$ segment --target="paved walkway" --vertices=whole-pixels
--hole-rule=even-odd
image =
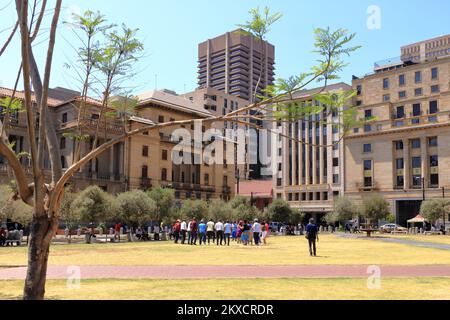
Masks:
[[[366,236],[351,234],[339,234],[338,236],[345,238],[353,238],[365,240],[372,240],[393,243],[410,245],[412,246],[428,248],[446,250],[450,250],[450,245],[431,242],[419,241],[407,239],[382,237],[370,237],[370,238]]]
[[[310,266],[298,266],[81,266],[81,279],[213,279],[236,278],[358,278],[368,277],[368,266],[354,266],[332,265]],[[450,277],[450,266],[445,265],[435,266],[381,266],[381,277]],[[48,279],[66,279],[74,274],[74,269],[66,266],[50,266],[48,270]],[[25,278],[26,271],[25,267],[0,269],[0,280],[21,280]]]

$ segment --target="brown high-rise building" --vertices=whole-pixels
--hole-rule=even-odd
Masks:
[[[262,90],[274,81],[275,50],[274,46],[265,41],[262,43],[255,37],[246,33],[245,31],[239,29],[214,38],[199,44],[198,51],[199,62],[198,69],[198,80],[199,88],[206,88],[211,87],[246,100],[251,100],[254,95],[255,89],[258,86],[257,94],[263,95]]]

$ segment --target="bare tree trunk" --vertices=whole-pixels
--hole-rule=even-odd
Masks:
[[[28,266],[24,289],[23,296],[23,300],[43,300],[45,295],[45,289],[46,277],[50,245],[52,240],[48,241],[48,233],[51,228],[51,223],[45,213],[38,218],[33,219],[30,231],[30,237],[28,253]]]

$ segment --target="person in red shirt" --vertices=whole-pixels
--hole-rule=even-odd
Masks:
[[[190,245],[196,245],[198,234],[198,224],[195,217],[194,217],[191,222],[191,240]]]
[[[119,240],[120,242],[120,233],[121,225],[120,223],[116,223],[115,226],[114,231],[115,229],[114,240],[114,241]]]
[[[173,231],[175,240],[174,241],[177,245],[180,238],[181,225],[181,221],[179,220],[177,220],[175,224],[173,226]]]

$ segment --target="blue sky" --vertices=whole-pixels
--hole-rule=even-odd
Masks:
[[[113,23],[125,23],[131,27],[140,29],[139,36],[145,45],[145,57],[139,63],[138,68],[139,72],[129,84],[137,92],[155,89],[155,75],[158,75],[157,88],[167,88],[180,92],[194,90],[196,85],[197,47],[198,43],[236,28],[236,24],[242,23],[248,19],[248,10],[253,7],[269,6],[272,10],[281,12],[284,16],[273,28],[267,39],[276,46],[276,77],[286,77],[307,71],[315,61],[315,55],[311,53],[313,49],[313,30],[317,27],[346,28],[358,34],[354,43],[364,46],[358,52],[353,54],[349,60],[350,65],[342,73],[342,81],[350,83],[352,75],[362,75],[371,71],[375,61],[400,55],[400,46],[433,37],[450,33],[448,14],[450,10],[450,2],[446,0],[430,0],[426,2],[417,0],[342,0],[338,1],[324,0],[307,1],[303,0],[155,0],[63,0],[62,20],[67,20],[71,11],[99,10]],[[77,89],[78,84],[73,79],[73,72],[64,67],[65,63],[77,59],[70,43],[77,45],[72,31],[61,25],[58,34],[51,86],[63,86]],[[0,59],[0,86],[12,87],[20,61],[20,51],[17,38]],[[1,32],[14,24],[15,12],[11,2],[10,6],[0,12],[0,43],[4,41],[7,32]],[[370,5],[377,5],[381,11],[381,29],[369,29],[366,24],[369,17],[367,10]],[[36,47],[38,60],[44,63],[45,43]],[[0,0],[0,9],[7,5],[12,0]],[[40,39],[45,40],[45,35]]]

